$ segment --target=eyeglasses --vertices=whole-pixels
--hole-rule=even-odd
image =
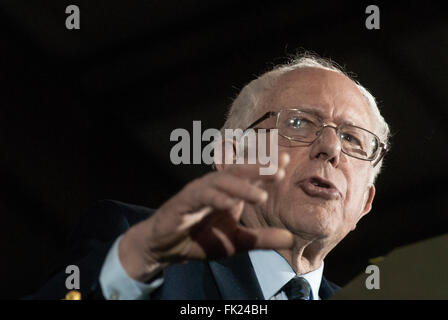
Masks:
[[[310,146],[321,134],[326,127],[335,129],[338,136],[341,142],[341,149],[344,154],[362,160],[372,162],[374,168],[384,156],[387,151],[387,145],[381,142],[378,136],[371,132],[363,128],[348,124],[343,124],[336,127],[324,123],[323,120],[314,114],[296,109],[285,109],[278,112],[268,112],[249,126],[246,130],[252,128],[263,121],[271,117],[276,117],[276,121],[275,128],[278,129],[278,134],[288,140],[293,147],[298,142],[305,143]]]

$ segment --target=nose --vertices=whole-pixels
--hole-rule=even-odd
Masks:
[[[341,142],[337,134],[337,128],[330,126],[326,126],[321,130],[317,139],[312,143],[311,148],[310,155],[311,159],[319,159],[324,161],[328,161],[333,167],[337,167],[339,163],[340,159],[341,151]]]

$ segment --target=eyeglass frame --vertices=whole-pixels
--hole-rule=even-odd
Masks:
[[[376,160],[371,158],[371,160],[367,159],[360,158],[349,154],[340,148],[343,153],[351,157],[364,161],[375,162],[371,165],[374,167],[378,164],[388,151],[388,147],[387,144],[383,143],[379,137],[374,133],[364,128],[353,125],[349,125],[351,126],[368,132],[374,136],[378,139],[379,143],[378,149],[380,149]],[[277,112],[271,111],[267,111],[264,115],[247,127],[244,131],[246,131],[251,128],[256,129],[260,128],[252,128],[255,126],[265,120],[273,116],[276,116],[276,123],[275,125],[278,130],[279,115],[283,111],[298,111],[303,113],[310,114],[309,112],[303,111],[299,109],[283,109]],[[325,123],[319,116],[312,115],[318,118],[321,123],[320,133],[316,137],[313,141],[309,142],[300,141],[300,140],[289,137],[282,135],[281,136],[291,141],[297,141],[311,145],[313,143],[320,137],[324,128],[329,127],[335,129],[337,133],[340,126],[332,126]]]

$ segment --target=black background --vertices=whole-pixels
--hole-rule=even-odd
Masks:
[[[357,79],[377,97],[383,115],[390,124],[393,132],[392,149],[377,183],[377,193],[373,209],[326,259],[325,272],[329,279],[342,285],[364,270],[369,258],[386,254],[395,247],[447,232],[447,140],[448,28],[447,9],[437,2],[356,3],[307,1],[139,1],[133,0],[61,1],[44,1],[0,0],[0,166],[1,258],[0,271],[2,276],[0,298],[17,298],[36,289],[44,282],[50,265],[62,252],[67,235],[85,211],[95,200],[109,198],[156,208],[189,181],[210,170],[205,165],[176,166],[170,163],[169,152],[174,143],[169,141],[170,132],[179,126],[192,132],[192,120],[201,120],[203,129],[221,127],[227,107],[242,86],[273,65],[285,62],[285,56],[303,48],[333,59],[357,75]],[[78,4],[81,11],[81,30],[65,29],[65,7],[70,4]],[[371,3],[380,7],[381,30],[366,30],[366,8]]]

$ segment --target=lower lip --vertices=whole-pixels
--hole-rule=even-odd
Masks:
[[[322,198],[326,200],[336,200],[340,198],[340,194],[338,190],[335,188],[325,188],[317,186],[313,184],[308,180],[307,180],[300,182],[299,185],[304,192],[308,195],[312,197],[317,197]]]

